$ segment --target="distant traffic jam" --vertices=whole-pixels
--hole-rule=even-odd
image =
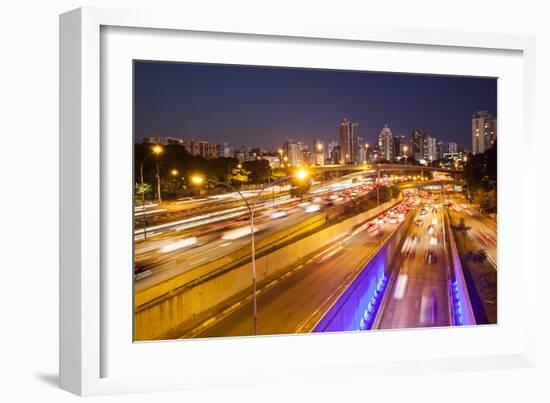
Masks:
[[[271,189],[256,204],[253,230],[250,225],[248,207],[240,202],[240,196],[235,193],[227,193],[203,197],[179,199],[173,203],[179,206],[193,206],[189,214],[182,213],[175,219],[163,221],[159,218],[166,214],[166,209],[160,209],[154,204],[135,206],[135,257],[134,272],[137,281],[150,275],[156,268],[163,270],[176,260],[189,255],[188,269],[217,257],[222,253],[227,253],[245,244],[253,231],[260,237],[323,212],[339,214],[341,209],[356,199],[375,189],[375,180],[369,177],[357,176],[353,178],[336,180],[327,184],[313,183],[308,193],[301,197],[293,197],[289,195],[290,186],[282,186]],[[378,222],[369,223],[369,231],[376,231],[376,225],[395,224],[402,221],[408,209],[409,197],[405,196],[406,202],[381,216]],[[384,177],[380,179],[380,186],[388,186],[407,177]],[[246,191],[242,193],[252,204],[259,191]],[[193,260],[192,249],[200,249],[201,257]],[[143,220],[152,221],[158,215],[157,222],[144,226]],[[210,247],[215,253],[205,253]],[[413,194],[408,190],[407,195]]]

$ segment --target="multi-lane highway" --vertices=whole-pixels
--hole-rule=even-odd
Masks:
[[[193,205],[182,210],[177,209],[167,218],[163,217],[166,213],[154,205],[150,205],[143,210],[136,211],[135,248],[135,290],[139,291],[150,287],[162,281],[210,262],[250,244],[249,210],[238,194],[232,193],[213,197],[215,203],[209,198],[183,200]],[[281,188],[271,195],[258,201],[255,210],[255,236],[257,241],[298,223],[324,213],[339,214],[346,202],[371,190],[373,185],[365,180],[354,180],[348,179],[314,186],[303,201],[297,197],[291,197],[286,188]],[[144,229],[139,225],[142,213],[150,211],[157,220],[147,228],[148,239],[143,240]],[[242,193],[252,203],[258,191],[251,191]]]
[[[396,258],[393,286],[389,289],[385,305],[380,313],[380,319],[378,328],[383,329],[446,326],[451,324],[449,308],[447,257],[446,244],[444,238],[444,207],[439,201],[433,200],[433,203],[424,203],[418,212],[414,222],[404,240],[400,256]]]
[[[258,296],[258,334],[278,334],[307,332],[338,297],[356,274],[365,266],[368,260],[385,240],[401,224],[385,213],[378,221],[374,219],[356,228],[339,241],[328,246],[311,257],[305,262],[301,262],[289,273],[259,291]],[[253,335],[252,300],[248,298],[229,313],[206,321],[207,325],[196,330],[187,333],[182,337],[208,337]],[[407,210],[411,211],[413,200],[407,199],[393,212],[402,211],[405,215]]]
[[[466,203],[463,197],[455,197],[450,200],[452,200],[451,213],[457,220],[463,219],[466,227],[468,227],[466,234],[472,241],[477,248],[485,251],[488,262],[497,270],[497,225],[496,221],[479,213],[473,205]]]
[[[454,196],[449,198],[449,212],[454,226],[457,242],[463,265],[463,270],[468,287],[477,324],[492,324],[497,323],[497,247],[496,220],[482,215],[461,196]],[[463,222],[462,230],[458,229]]]
[[[307,257],[296,260],[293,267],[259,284],[257,295],[257,335],[311,332],[356,279],[382,245],[386,242],[398,245],[387,263],[388,284],[372,328],[381,329],[445,326],[453,324],[454,317],[450,297],[450,269],[448,237],[453,235],[445,224],[448,208],[454,217],[463,217],[467,223],[469,241],[487,252],[487,261],[496,266],[496,223],[479,214],[472,206],[442,198],[441,192],[433,193],[413,189],[403,191],[406,196],[402,205],[356,226],[339,236],[337,241],[322,247]],[[192,277],[193,270],[200,267],[202,273],[215,273],[218,269],[211,264],[237,250],[241,260],[241,252],[250,246],[251,231],[248,208],[239,194],[228,193],[220,196],[183,199],[162,207],[150,205],[135,210],[135,292],[149,292],[149,288],[182,273]],[[350,213],[348,208],[354,199],[373,190],[373,179],[359,177],[315,184],[303,198],[292,197],[286,187],[258,200],[255,212],[254,230],[256,241],[277,234],[310,218],[320,217],[325,222],[327,214],[333,217]],[[254,335],[252,293],[247,291],[206,314],[175,328],[170,337],[212,337]],[[148,221],[147,239],[143,239],[144,231],[139,225],[146,216]],[[258,191],[249,191],[243,195],[251,203]],[[386,177],[384,185],[391,184],[392,179]]]

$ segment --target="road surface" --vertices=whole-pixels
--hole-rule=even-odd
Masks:
[[[278,280],[276,284],[260,292],[257,299],[258,309],[258,335],[301,333],[307,326],[319,313],[319,309],[336,298],[343,291],[342,287],[358,267],[364,267],[365,262],[376,250],[379,244],[397,228],[398,224],[383,223],[380,232],[366,229],[353,235],[349,234],[340,241],[330,245],[304,264],[298,266],[293,273]],[[253,334],[252,300],[249,299],[230,314],[215,321],[198,333],[192,333],[192,337],[244,336]]]
[[[380,322],[378,328],[387,329],[444,326],[450,325],[448,289],[448,281],[443,238],[443,208],[434,209],[434,203],[424,205],[426,213],[423,217],[419,211],[415,220],[421,220],[420,226],[413,223],[403,247],[402,254],[396,263],[397,275],[387,297],[387,302],[380,314]],[[428,263],[427,258],[428,251],[433,251],[435,255],[435,261]],[[429,231],[430,225],[434,232]],[[437,243],[433,244],[435,238]]]

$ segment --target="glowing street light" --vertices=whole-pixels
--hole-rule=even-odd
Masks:
[[[308,171],[301,169],[302,170],[298,170],[295,175],[296,177],[297,178],[303,181],[303,180],[307,179],[307,178],[309,175]]]
[[[205,178],[201,176],[196,175],[191,178],[192,183],[196,185],[198,185],[202,184],[205,180]]]

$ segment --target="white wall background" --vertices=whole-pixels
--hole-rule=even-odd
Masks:
[[[367,24],[530,34],[537,35],[537,56],[538,86],[537,101],[539,154],[533,157],[541,179],[548,176],[548,167],[543,165],[550,148],[546,115],[549,111],[550,35],[548,12],[543,1],[506,2],[489,0],[463,0],[452,2],[423,0],[351,1],[314,1],[280,0],[267,2],[238,0],[224,1],[154,1],[132,0],[106,1],[39,0],[13,1],[1,3],[0,40],[2,55],[0,63],[0,173],[0,253],[0,401],[41,401],[63,402],[77,400],[74,396],[57,389],[58,285],[58,196],[58,14],[83,5],[118,7],[180,7],[181,11],[231,16],[237,13],[249,14],[250,18],[299,19],[306,15],[327,19]],[[539,363],[536,369],[389,378],[353,379],[346,383],[312,384],[289,388],[282,386],[134,396],[93,398],[102,401],[238,401],[351,401],[355,400],[456,401],[550,401],[550,334],[548,324],[550,313],[545,284],[549,284],[548,272],[541,272],[539,280],[539,315],[541,319],[538,342]],[[548,237],[542,228],[550,228],[542,196],[547,194],[548,179],[539,188],[538,232],[539,266],[550,266],[541,257]]]

